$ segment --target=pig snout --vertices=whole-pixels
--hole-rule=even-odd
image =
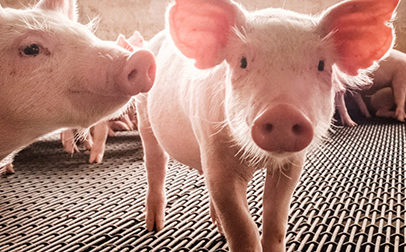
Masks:
[[[257,117],[254,121],[251,130],[252,140],[262,149],[267,151],[279,153],[286,152],[297,152],[302,150],[310,144],[313,138],[313,129],[311,121],[301,112],[293,106],[285,104],[278,104],[267,110]]]
[[[153,84],[155,79],[156,69],[155,57],[150,51],[144,50],[138,50],[130,56],[126,61],[123,69],[119,69],[119,75],[118,73],[119,83],[123,84],[122,88],[125,93],[131,95],[136,95],[141,92],[148,92],[151,88]]]

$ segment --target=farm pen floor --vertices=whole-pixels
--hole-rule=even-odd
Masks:
[[[148,232],[145,228],[144,204],[146,189],[146,180],[142,160],[142,149],[139,136],[136,132],[128,132],[109,139],[103,164],[87,164],[88,155],[81,153],[71,156],[63,152],[58,137],[44,139],[28,147],[17,156],[14,165],[17,174],[0,178],[0,251],[65,251],[228,251],[226,243],[210,220],[207,190],[201,175],[171,160],[166,183],[168,202],[166,213],[166,227],[160,232]],[[405,251],[406,187],[406,126],[393,120],[375,119],[362,119],[356,128],[337,128],[326,143],[310,152],[299,184],[294,194],[290,212],[287,237],[287,251],[394,251]],[[248,189],[249,206],[255,222],[261,226],[263,184],[265,176],[264,172],[257,172]]]

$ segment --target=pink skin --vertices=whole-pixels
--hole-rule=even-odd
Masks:
[[[167,29],[157,35],[147,45],[156,54],[158,70],[156,83],[148,94],[138,96],[137,112],[140,134],[143,142],[145,166],[147,171],[148,187],[146,202],[146,225],[148,230],[164,228],[164,209],[166,204],[165,187],[166,164],[169,156],[203,173],[210,197],[211,215],[226,237],[231,251],[284,251],[286,228],[290,199],[301,173],[307,148],[326,134],[334,111],[334,93],[336,88],[332,83],[332,76],[341,74],[354,75],[385,55],[393,45],[393,31],[387,24],[399,2],[394,0],[349,1],[332,7],[317,18],[279,9],[268,9],[250,13],[235,3],[227,0],[178,0],[169,7],[167,14]],[[256,169],[266,168],[267,172],[263,200],[263,229],[262,242],[256,225],[250,215],[246,194],[247,185]]]
[[[122,107],[136,94],[149,91],[154,81],[156,65],[153,54],[146,50],[139,50],[133,53],[119,47],[110,42],[99,40],[86,26],[79,24],[76,20],[76,0],[42,0],[32,9],[20,10],[0,7],[0,57],[4,60],[0,62],[0,133],[0,161],[15,150],[30,143],[40,136],[63,127],[88,127]]]
[[[126,112],[117,119],[110,120],[104,120],[99,122],[90,128],[90,133],[86,134],[86,139],[82,142],[86,145],[86,149],[90,150],[89,163],[101,163],[103,159],[107,137],[115,135],[114,131],[134,130],[136,127],[136,122],[135,111],[133,107],[131,107],[132,103],[126,105],[128,111]],[[127,40],[124,35],[120,34],[115,43],[122,48],[130,52],[135,52],[144,46],[144,39],[138,31],[135,31],[133,35]],[[75,141],[78,141],[75,136],[76,129],[67,129],[61,133],[61,141],[65,152],[73,154],[80,151]]]
[[[394,93],[391,87],[384,87],[373,94],[370,98],[370,102],[371,106],[377,111],[375,113],[377,117],[381,117],[392,118],[397,119],[396,110],[393,109],[397,107],[395,103]]]
[[[386,59],[380,61],[378,69],[371,74],[373,81],[372,85],[369,90],[361,91],[367,94],[374,94],[380,90],[384,89],[387,90],[377,96],[386,99],[382,102],[375,100],[373,107],[377,111],[376,116],[381,117],[392,117],[404,123],[406,116],[405,110],[406,90],[406,54],[397,50],[392,49]],[[347,111],[344,100],[344,93],[337,93],[336,104],[343,125],[351,126],[355,126]],[[360,94],[354,91],[354,97],[356,102],[365,116],[370,117],[367,107]],[[390,87],[393,92],[391,96],[386,94],[388,89],[384,88]],[[395,104],[395,111],[391,112],[392,106],[388,107],[388,103]]]

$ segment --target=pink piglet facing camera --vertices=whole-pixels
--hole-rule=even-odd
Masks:
[[[0,7],[0,56],[1,60],[0,65],[0,161],[14,151],[30,143],[40,136],[63,127],[88,127],[118,110],[128,102],[131,97],[141,92],[146,92],[150,90],[154,81],[156,68],[154,55],[149,51],[141,49],[132,53],[125,49],[118,46],[113,42],[103,41],[99,39],[84,25],[77,22],[77,5],[75,0],[41,0],[34,7],[22,10]],[[6,165],[6,171],[12,172],[11,165]]]
[[[146,45],[156,54],[157,74],[156,82],[148,94],[139,95],[137,107],[139,129],[143,143],[148,182],[146,205],[146,225],[148,230],[160,230],[164,227],[166,199],[165,192],[165,182],[166,168],[169,156],[202,172],[209,192],[211,216],[218,228],[225,236],[231,251],[285,251],[285,238],[290,200],[302,170],[307,149],[325,137],[330,125],[334,110],[334,95],[337,88],[331,79],[338,76],[342,79],[368,80],[366,74],[372,66],[389,52],[394,42],[394,33],[390,22],[400,0],[357,0],[345,1],[329,8],[318,16],[309,16],[281,9],[272,8],[249,12],[237,3],[227,0],[176,0],[167,9],[167,27]],[[246,195],[247,185],[257,169],[267,169],[263,200],[262,238],[250,214]],[[354,81],[354,85],[359,86],[365,83]]]

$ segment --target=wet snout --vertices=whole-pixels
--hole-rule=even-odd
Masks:
[[[119,82],[122,86],[122,90],[128,95],[135,95],[141,92],[148,92],[151,88],[153,84],[155,79],[156,69],[155,57],[150,51],[146,50],[138,50],[128,57],[126,61],[122,70],[118,74]]]
[[[312,141],[314,132],[311,121],[299,110],[292,105],[284,104],[278,104],[265,111],[254,120],[251,130],[252,140],[262,149],[271,152],[275,152],[279,153],[284,152],[297,152],[302,150],[308,146]]]

